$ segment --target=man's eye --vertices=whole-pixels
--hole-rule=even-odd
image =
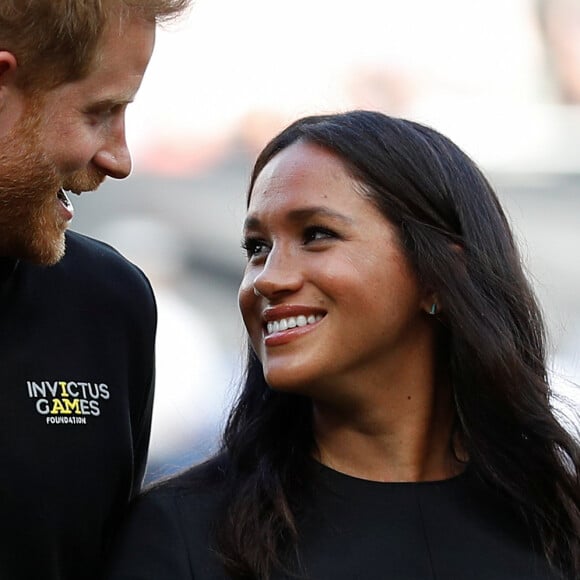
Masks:
[[[112,110],[110,107],[99,107],[97,108],[93,108],[88,111],[88,114],[93,117],[103,117],[107,116],[111,114]]]
[[[269,247],[265,241],[259,239],[251,238],[247,238],[242,241],[242,249],[245,251],[247,259],[267,254]]]
[[[112,104],[114,105],[99,106],[92,108],[87,111],[88,115],[95,120],[103,121],[115,116],[120,113],[124,112],[125,106],[120,104]]]

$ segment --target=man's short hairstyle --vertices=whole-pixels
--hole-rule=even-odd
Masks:
[[[16,81],[23,90],[47,90],[63,83],[82,79],[90,71],[101,36],[111,18],[135,15],[156,22],[166,21],[181,14],[189,4],[191,0],[0,0],[0,49],[13,53],[17,58],[19,69]]]

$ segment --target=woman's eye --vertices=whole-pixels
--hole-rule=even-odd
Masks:
[[[319,226],[313,226],[306,228],[304,234],[304,239],[305,243],[313,242],[314,241],[328,239],[337,238],[338,236],[335,232],[327,228]]]
[[[257,256],[264,255],[269,251],[269,247],[266,242],[260,239],[248,238],[242,241],[242,249],[245,251],[247,259],[250,259]]]

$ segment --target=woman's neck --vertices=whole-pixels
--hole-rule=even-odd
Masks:
[[[387,399],[381,403],[377,401],[367,407],[346,410],[315,402],[313,408],[313,426],[317,449],[315,456],[320,462],[338,471],[355,477],[376,481],[425,481],[446,479],[460,473],[465,465],[456,459],[452,443],[454,416],[451,388],[437,384],[437,388],[419,390],[398,400]]]

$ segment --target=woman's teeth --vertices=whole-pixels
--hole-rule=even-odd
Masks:
[[[277,332],[283,331],[297,327],[301,327],[318,322],[322,319],[322,315],[314,315],[312,314],[308,316],[302,315],[285,318],[267,323],[267,331],[269,335]]]

